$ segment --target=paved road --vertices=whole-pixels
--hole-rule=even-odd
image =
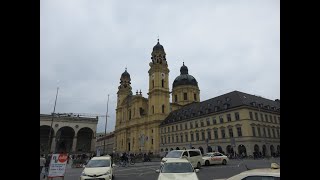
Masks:
[[[197,173],[199,180],[211,180],[221,178],[227,178],[237,174],[246,170],[246,166],[251,169],[258,168],[265,168],[270,166],[272,162],[276,162],[280,165],[280,161],[279,157],[274,159],[268,159],[254,160],[230,160],[228,164],[224,166],[225,165],[219,165],[205,166],[201,168],[199,173]],[[160,162],[147,162],[145,163],[137,163],[134,165],[127,167],[117,167],[114,169],[116,178],[114,180],[130,180],[134,179],[141,180],[156,180],[159,174],[154,171],[159,168]],[[64,180],[78,180],[83,168],[75,168],[67,167],[66,172]]]

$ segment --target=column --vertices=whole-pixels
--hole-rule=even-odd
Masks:
[[[95,147],[96,139],[94,136],[91,141],[91,147],[90,151],[95,152]],[[107,145],[106,146],[107,148]]]
[[[51,144],[51,148],[50,152],[55,152],[56,144],[56,136],[53,136]]]
[[[77,141],[77,137],[76,135],[73,139],[72,148],[72,152],[75,152],[76,150]]]

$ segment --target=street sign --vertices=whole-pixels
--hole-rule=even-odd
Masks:
[[[51,160],[50,162],[49,169],[48,178],[59,177],[64,177],[65,173],[67,160],[68,158],[68,154],[52,154]]]

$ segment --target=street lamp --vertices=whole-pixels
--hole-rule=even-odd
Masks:
[[[106,134],[107,124],[108,110],[109,97],[109,93],[108,95],[107,106],[106,119],[105,126],[105,130],[104,143],[103,154],[105,154],[105,144]]]
[[[53,120],[55,112],[56,105],[58,93],[59,87],[58,85],[55,99],[54,109],[52,115],[51,124],[49,132],[48,147],[48,155],[50,153],[51,145],[52,144],[51,139],[51,133],[53,124]]]

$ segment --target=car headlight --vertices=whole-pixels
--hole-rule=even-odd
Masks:
[[[81,173],[81,176],[87,176],[84,171]]]
[[[107,173],[101,174],[104,175],[109,175],[110,173],[110,171],[105,172]]]

